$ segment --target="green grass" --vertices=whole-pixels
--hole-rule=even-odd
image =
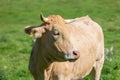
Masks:
[[[41,20],[40,22],[39,16],[41,12],[46,16],[54,14],[58,14],[64,17],[65,18],[73,18],[88,15],[102,26],[104,32],[105,38],[105,47],[110,48],[112,44],[114,47],[112,58],[113,59],[111,62],[106,60],[104,66],[101,78],[101,80],[120,80],[120,63],[119,59],[120,53],[120,0],[71,0],[0,0],[0,80],[33,80],[33,79],[28,69],[28,66],[30,53],[32,42],[32,38],[24,34],[24,27],[27,25],[35,25],[40,24]],[[85,80],[91,80],[87,78],[86,78]]]

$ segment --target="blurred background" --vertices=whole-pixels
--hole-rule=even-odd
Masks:
[[[101,77],[101,80],[120,80],[120,0],[0,0],[0,80],[33,80],[33,78],[28,69],[28,66],[30,53],[32,46],[32,40],[34,39],[24,33],[24,30],[25,26],[30,25],[36,25],[41,24],[40,17],[39,19],[40,13],[43,13],[46,17],[53,14],[58,14],[67,19],[79,17],[83,16],[88,15],[95,21],[102,26],[104,32],[105,42],[105,48],[106,58]],[[90,80],[88,75],[88,77],[83,80]]]

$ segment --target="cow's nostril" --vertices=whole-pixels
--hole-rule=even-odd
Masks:
[[[73,51],[73,55],[76,59],[79,58],[79,51]]]
[[[77,55],[78,53],[75,51],[73,51],[73,55]]]

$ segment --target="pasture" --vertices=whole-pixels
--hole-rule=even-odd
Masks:
[[[102,26],[104,32],[105,42],[105,48],[110,49],[114,48],[112,49],[114,50],[106,50],[107,54],[102,73],[101,78],[101,80],[120,80],[120,0],[0,0],[0,80],[33,80],[33,78],[28,69],[28,66],[30,53],[32,46],[32,40],[33,38],[25,34],[24,31],[25,26],[30,25],[37,25],[41,23],[40,18],[39,18],[41,11],[46,17],[53,14],[58,14],[67,19],[79,17],[87,15],[89,15],[91,18]],[[86,80],[90,80],[88,75],[88,77],[84,79]]]

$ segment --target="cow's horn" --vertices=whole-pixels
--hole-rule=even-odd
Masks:
[[[70,23],[76,21],[73,19],[69,19],[65,20],[66,23]]]
[[[73,19],[69,19],[65,20],[66,23],[70,23],[75,21],[79,19],[80,18],[77,18]]]
[[[48,18],[45,18],[41,13],[40,17],[42,21],[47,23],[48,22]]]

